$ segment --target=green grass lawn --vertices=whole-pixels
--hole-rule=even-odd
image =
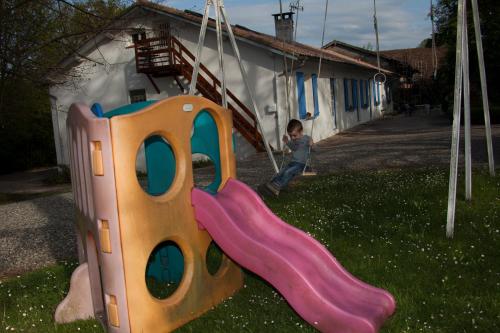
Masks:
[[[323,243],[350,272],[366,282],[389,290],[398,301],[396,313],[380,331],[385,333],[442,332],[500,332],[500,176],[491,179],[483,170],[474,170],[473,201],[466,204],[463,199],[463,180],[458,193],[455,238],[451,240],[445,237],[448,173],[443,169],[428,169],[361,173],[349,173],[305,179],[298,182],[291,192],[285,193],[278,199],[266,200],[273,211],[287,222],[304,230]],[[96,321],[79,322],[69,325],[57,325],[51,320],[55,307],[67,291],[70,275],[76,263],[62,263],[57,266],[0,282],[0,331],[51,332],[104,332]],[[258,277],[247,272],[244,288],[234,296],[200,318],[181,328],[176,332],[314,332],[313,328],[301,320],[274,289]]]

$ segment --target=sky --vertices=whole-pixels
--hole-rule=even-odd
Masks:
[[[422,40],[431,36],[431,23],[428,16],[430,4],[429,0],[376,0],[380,43],[381,50],[417,47]],[[373,23],[373,0],[329,0],[329,4],[325,34],[325,44],[335,39],[357,46],[364,47],[370,44],[374,50],[376,44]],[[239,24],[257,31],[273,35],[275,34],[273,18],[270,14],[279,13],[279,0],[225,0],[224,2],[231,24]],[[299,12],[297,36],[297,41],[317,47],[321,46],[321,40],[326,0],[302,0],[303,11]],[[163,0],[162,4],[180,9],[188,9],[199,12],[203,11],[205,0]],[[290,0],[282,0],[284,12],[289,10]]]

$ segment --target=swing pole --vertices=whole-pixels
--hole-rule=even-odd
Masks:
[[[469,202],[472,198],[472,171],[471,148],[471,122],[470,115],[471,111],[470,104],[470,87],[469,64],[468,28],[467,21],[467,8],[465,3],[464,5],[463,37],[463,56],[462,60],[463,76],[463,88],[464,110],[464,133],[465,155],[465,199]]]
[[[492,142],[491,125],[490,117],[489,102],[487,88],[486,72],[485,67],[484,56],[480,23],[479,11],[478,4],[477,0],[471,0],[472,4],[473,16],[475,31],[475,37],[477,48],[478,57],[480,70],[480,75],[482,94],[483,107],[485,124],[485,131],[487,143],[488,158],[489,166],[489,170],[491,177],[495,176],[495,170],[493,148]]]
[[[203,19],[197,47],[196,59],[190,84],[189,95],[194,95],[196,91],[197,80],[199,73],[201,58],[202,50],[204,46],[204,43],[207,27],[209,15],[210,7],[212,3],[212,0],[206,0]]]
[[[453,239],[456,202],[457,175],[459,150],[460,125],[463,79],[463,60],[464,36],[463,32],[464,28],[464,6],[466,5],[465,0],[458,0],[457,29],[455,77],[453,119],[451,152],[450,169],[449,190],[447,216],[446,236]]]
[[[207,28],[210,6],[213,5],[215,9],[217,23],[216,23],[219,57],[219,64],[223,63],[223,46],[219,44],[223,44],[221,19],[223,19],[227,30],[234,53],[238,61],[242,77],[251,100],[255,116],[256,116],[258,127],[261,133],[265,148],[271,162],[276,173],[279,171],[269,144],[265,136],[262,125],[262,120],[254,97],[247,79],[246,70],[242,62],[238,47],[230,24],[228,16],[225,10],[223,0],[206,0],[204,14],[197,49],[197,53],[190,86],[189,94],[194,95],[196,91],[196,86],[201,60],[201,56]],[[221,83],[221,94],[223,101],[224,107],[227,108],[227,101],[226,96],[224,67],[222,65],[220,69],[222,78]]]
[[[240,53],[231,26],[230,21],[224,6],[223,0],[218,0],[217,6],[219,6],[221,15],[224,21],[234,53],[237,58],[243,80],[251,100],[255,116],[256,116],[258,127],[261,132],[264,143],[265,148],[271,162],[276,173],[280,172],[279,171],[277,164],[275,160],[269,144],[262,126],[262,122],[260,114],[257,106],[256,101],[252,92],[248,81],[246,69],[241,59]]]
[[[220,74],[221,88],[222,106],[227,109],[228,108],[226,88],[226,84],[224,66],[224,59],[223,38],[222,33],[221,16],[219,0],[214,0],[216,5],[215,6],[216,27],[217,37],[217,43],[219,59],[219,72]]]

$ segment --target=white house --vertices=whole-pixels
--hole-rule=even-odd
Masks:
[[[196,54],[202,16],[198,14],[147,2],[138,2],[130,7],[121,17],[62,61],[59,69],[50,75],[51,83],[50,90],[53,122],[58,164],[69,164],[65,125],[67,111],[73,102],[83,102],[89,105],[99,101],[105,111],[138,101],[160,99],[181,94],[188,88],[193,60],[188,54]],[[304,120],[305,134],[312,134],[315,141],[327,138],[341,131],[382,116],[382,112],[392,110],[392,103],[383,84],[374,83],[373,78],[378,69],[372,64],[329,50],[323,50],[291,41],[286,41],[236,25],[233,29],[263,123],[264,134],[273,148],[278,150],[282,148],[281,138],[286,132],[286,125],[290,117]],[[250,109],[251,101],[246,90],[228,39],[224,38],[224,57],[227,86],[234,96],[228,100],[234,109],[236,134],[236,156],[241,158],[262,149],[258,135],[251,138],[253,119],[244,109]],[[220,90],[209,91],[219,73],[219,65],[214,22],[210,20],[201,61],[207,70],[200,72],[206,87],[199,86],[200,93],[216,98]],[[305,120],[308,113],[315,118],[312,132],[313,120]],[[287,12],[283,19],[290,19],[294,16]],[[320,57],[322,62],[321,71],[318,76]],[[278,24],[280,17],[279,13],[275,18]]]

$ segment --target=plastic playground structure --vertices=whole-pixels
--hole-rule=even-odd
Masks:
[[[232,119],[229,111],[202,97],[179,96],[152,103],[138,104],[106,113],[92,111],[84,104],[72,104],[68,118],[72,180],[76,206],[78,250],[80,266],[72,274],[70,292],[57,308],[55,316],[57,322],[66,322],[93,317],[101,320],[108,332],[169,332],[198,317],[236,292],[243,285],[243,274],[238,264],[254,272],[269,282],[281,293],[296,312],[321,332],[375,333],[395,310],[395,302],[390,293],[361,282],[346,271],[323,245],[305,233],[285,223],[272,213],[252,189],[235,179],[235,161],[232,138]],[[171,296],[161,300],[150,294],[145,277],[150,275],[172,280],[177,277],[159,277],[157,272],[147,273],[152,264],[149,257],[155,248],[167,241],[175,243],[180,251],[180,261],[172,260],[171,265],[180,265],[179,286]],[[194,152],[205,154],[212,159],[216,168],[216,180],[205,189],[194,188],[192,162]],[[212,238],[226,254],[218,271],[213,275],[208,272],[205,259]],[[144,142],[148,175],[148,191],[143,190],[136,175],[136,155]]]

